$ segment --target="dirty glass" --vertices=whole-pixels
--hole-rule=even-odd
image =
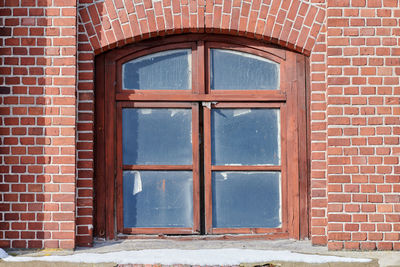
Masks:
[[[177,50],[172,50],[155,53],[134,59],[122,65],[122,69],[123,89],[156,90],[187,90],[191,89],[191,49],[179,49]]]
[[[212,165],[280,165],[280,114],[279,109],[267,109],[263,108],[257,109],[254,108],[250,109],[211,109],[211,131],[212,161]]]
[[[210,61],[211,69],[211,89],[220,90],[275,90],[279,89],[279,64],[264,58],[255,55],[237,51],[217,49],[211,49]]]
[[[123,164],[127,165],[192,165],[192,128],[191,124],[192,118],[192,114],[191,109],[153,108],[124,108],[122,111],[122,128]]]
[[[193,185],[192,172],[188,171],[123,171],[123,222],[125,228],[142,227],[193,227],[193,192],[192,187]]]
[[[214,228],[273,228],[281,226],[281,205],[280,182],[280,172],[225,172],[219,171],[212,174],[212,223]]]

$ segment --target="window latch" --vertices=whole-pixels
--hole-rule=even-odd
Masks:
[[[204,107],[208,107],[206,108],[211,109],[211,105],[213,104],[217,104],[219,102],[204,102],[203,100],[202,105]]]

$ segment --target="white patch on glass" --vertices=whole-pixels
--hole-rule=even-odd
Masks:
[[[140,109],[141,114],[146,115],[152,114],[152,109]]]
[[[171,112],[170,116],[173,117],[177,114],[179,113],[183,113],[183,114],[187,113],[187,110],[185,109],[169,109],[170,113]]]
[[[227,180],[228,178],[228,173],[224,172],[221,172],[221,176],[222,175],[224,180]]]
[[[251,109],[235,109],[233,112],[233,116],[235,117],[243,115],[250,113],[251,113]]]
[[[134,182],[133,191],[133,195],[135,195],[141,192],[142,190],[142,182],[140,172],[136,171],[131,171],[130,173],[134,175]]]

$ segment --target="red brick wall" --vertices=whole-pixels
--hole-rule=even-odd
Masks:
[[[327,222],[328,245],[329,249],[400,249],[399,235],[400,227],[400,174],[399,159],[400,149],[399,145],[400,123],[399,94],[400,54],[399,43],[400,29],[399,21],[400,13],[398,0],[348,0],[332,1],[328,0],[327,5],[327,83],[326,94],[327,108],[326,113],[328,130],[327,145],[327,173],[328,207]]]
[[[58,0],[38,2],[36,7],[23,0],[0,0],[4,2],[0,20],[4,28],[0,36],[1,48],[0,87],[1,136],[0,235],[0,246],[27,247],[72,247],[76,244],[86,246],[92,244],[93,214],[93,181],[94,56],[111,49],[152,37],[193,32],[204,32],[244,36],[272,42],[310,56],[310,96],[311,142],[310,205],[311,224],[310,235],[314,245],[327,245],[331,249],[399,249],[400,218],[399,193],[399,88],[400,61],[399,56],[400,12],[398,0],[295,0],[291,1],[271,0],[246,1],[234,0],[191,0],[171,1],[129,0],[79,1],[76,27],[76,3]]]
[[[76,1],[58,0],[51,1],[1,0],[0,59],[0,164],[0,247],[31,248],[49,247],[73,248],[75,244],[75,157],[76,147],[75,143],[76,99],[75,94],[76,72]]]

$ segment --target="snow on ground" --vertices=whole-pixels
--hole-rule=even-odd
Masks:
[[[0,259],[5,258],[9,256],[7,253],[8,252],[6,252],[2,249],[0,247]]]
[[[12,262],[40,261],[96,263],[102,263],[111,262],[119,264],[161,264],[168,265],[177,264],[200,265],[236,265],[242,263],[258,262],[277,261],[284,261],[314,263],[341,262],[370,262],[370,259],[354,258],[349,258],[341,257],[303,254],[286,251],[256,250],[246,249],[230,249],[208,249],[190,250],[168,249],[157,249],[133,251],[124,251],[105,253],[76,253],[72,255],[60,256],[24,257],[20,256],[14,257],[7,257],[2,260]]]

